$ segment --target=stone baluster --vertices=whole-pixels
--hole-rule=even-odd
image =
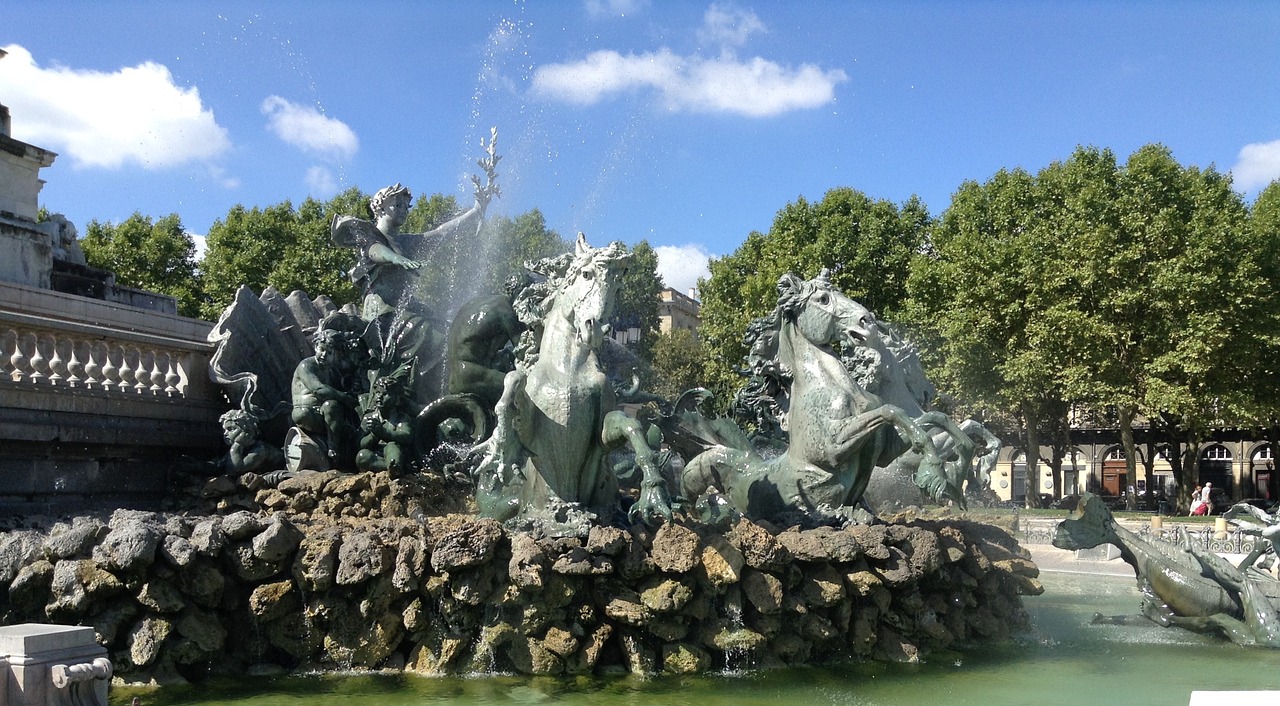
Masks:
[[[153,350],[150,355],[149,376],[151,384],[147,391],[151,394],[157,396],[161,394],[164,390],[165,368],[165,356],[160,350]]]
[[[109,342],[103,342],[103,349],[102,379],[101,386],[103,390],[108,390],[117,389],[120,383],[120,369],[114,361],[116,347]]]
[[[62,355],[62,349],[65,345],[65,339],[60,338],[57,334],[52,334],[49,339],[51,355],[49,361],[49,382],[53,385],[61,385],[65,383],[66,375],[66,362]]]
[[[63,357],[63,350],[67,349],[68,340],[56,334],[51,334],[49,348],[53,355],[49,357],[49,381],[51,385],[67,385],[67,357]]]
[[[16,380],[17,369],[11,358],[13,352],[17,347],[19,340],[19,335],[17,331],[13,329],[7,329],[0,336],[0,378],[7,380]]]
[[[86,343],[85,347],[86,359],[84,365],[84,384],[87,389],[99,389],[103,382],[101,377],[103,370],[102,362],[106,348],[105,342],[91,340]]]
[[[11,379],[18,382],[30,381],[30,358],[25,351],[29,334],[18,329],[15,333],[14,349],[9,359],[13,369],[11,375]]]
[[[180,356],[178,353],[171,351],[166,354],[167,366],[165,378],[165,394],[170,397],[178,397],[182,396],[179,386],[182,381],[182,377],[178,371]]]
[[[150,386],[150,352],[134,347],[137,352],[136,364],[134,368],[134,373],[135,383],[133,387],[133,391],[138,394],[142,394],[146,393]]]
[[[29,376],[30,381],[37,384],[45,383],[48,379],[49,373],[49,364],[42,350],[44,337],[38,334],[33,334],[32,354],[30,358],[31,372]]]
[[[196,370],[207,379],[208,377],[207,364],[196,364],[205,362],[203,358],[199,358],[196,354],[189,352],[183,352],[178,361],[178,372],[181,380],[176,386],[183,397],[189,396],[192,392],[191,387],[191,371]]]
[[[70,338],[68,347],[69,357],[66,364],[67,376],[66,382],[68,386],[73,388],[81,386],[84,380],[81,376],[84,372],[84,364],[80,361],[79,351],[84,345],[82,341],[74,338]]]
[[[134,361],[137,354],[137,349],[133,347],[121,347],[121,358],[119,374],[120,380],[118,387],[119,391],[124,392],[130,392],[134,389],[135,375]]]

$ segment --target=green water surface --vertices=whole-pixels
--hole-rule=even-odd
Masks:
[[[147,690],[113,689],[111,706],[127,706],[135,695],[145,705],[253,706],[403,706],[422,704],[496,705],[540,704],[661,705],[689,706],[814,705],[883,706],[929,704],[960,706],[1123,704],[1186,704],[1192,690],[1280,690],[1280,650],[1253,649],[1154,625],[1126,626],[1087,624],[1093,613],[1136,614],[1138,595],[1132,578],[1045,572],[1042,576],[1045,595],[1024,599],[1033,620],[1033,630],[1009,643],[953,653],[921,665],[848,664],[822,667],[740,671],[694,677],[537,678],[499,675],[468,678],[428,678],[405,675],[310,675],[212,680],[193,686]]]

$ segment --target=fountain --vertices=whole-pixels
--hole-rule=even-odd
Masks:
[[[417,246],[474,234],[497,187],[496,131],[485,147],[473,208],[425,236],[399,234],[409,192],[397,184],[373,196],[374,222],[338,216],[331,227],[335,243],[361,249],[352,277],[362,288],[361,306],[338,309],[326,297],[242,290],[211,331],[210,373],[233,404],[221,419],[228,450],[179,511],[116,510],[0,537],[0,586],[5,587],[4,620],[90,625],[124,681],[170,683],[249,671],[383,669],[445,676],[479,670],[541,675],[700,673],[751,664],[764,667],[859,659],[911,662],[973,640],[1002,640],[1026,624],[1019,596],[1041,592],[1035,564],[1005,531],[971,522],[911,520],[886,524],[853,512],[871,469],[909,450],[918,456],[918,485],[934,497],[960,499],[974,447],[936,443],[915,418],[864,393],[830,347],[841,336],[867,337],[847,312],[871,316],[824,282],[788,276],[781,284],[775,369],[805,367],[788,355],[810,356],[824,377],[778,381],[776,403],[790,414],[791,440],[824,437],[806,406],[823,396],[845,401],[851,422],[849,467],[821,470],[797,441],[762,474],[748,435],[733,423],[661,401],[664,421],[654,424],[622,414],[597,356],[628,253],[621,243],[595,249],[580,234],[574,252],[528,264],[506,294],[477,299],[453,325],[415,295],[414,273],[425,264]],[[727,453],[727,445],[690,458],[682,484],[671,477],[670,458],[710,428],[717,442],[742,442],[746,466],[709,471],[701,459]],[[823,494],[812,479],[829,473],[840,492]],[[638,489],[619,481],[635,474]]]
[[[594,249],[580,234],[574,253],[529,264],[505,292],[465,304],[451,325],[414,295],[415,243],[473,233],[496,189],[496,132],[484,149],[474,208],[424,237],[399,234],[409,192],[397,184],[375,195],[374,222],[338,217],[331,228],[335,242],[360,249],[361,306],[338,309],[326,297],[243,290],[209,333],[211,374],[233,405],[221,418],[227,452],[174,510],[89,512],[48,527],[12,528],[0,541],[0,667],[10,672],[43,659],[38,688],[75,703],[102,701],[106,678],[161,685],[207,680],[228,695],[244,688],[334,691],[320,676],[232,685],[246,674],[379,672],[380,676],[343,681],[336,691],[450,695],[485,704],[511,687],[572,702],[583,685],[655,695],[689,687],[710,704],[767,685],[812,701],[815,687],[860,680],[862,697],[954,684],[953,692],[992,694],[991,683],[972,687],[973,675],[1027,670],[1085,625],[1040,612],[1033,622],[1020,598],[1044,592],[1037,566],[1006,530],[961,519],[872,518],[860,503],[875,474],[894,473],[925,497],[962,505],[980,444],[988,455],[998,439],[912,403],[911,348],[874,315],[818,278],[782,277],[776,313],[753,327],[753,381],[738,407],[755,420],[754,437],[733,420],[704,413],[705,391],[692,391],[641,420],[620,413],[597,356],[627,250],[620,243]],[[139,357],[129,378],[159,385],[168,378],[153,358]],[[640,488],[627,488],[609,451],[623,447]],[[622,675],[700,675],[692,681],[620,681]],[[0,705],[45,701],[29,692],[0,691]],[[1081,639],[1092,650],[1120,648],[1095,632]],[[174,687],[159,697],[208,702]],[[667,462],[675,452],[687,461],[678,479]],[[405,673],[432,675],[436,680],[407,683]],[[478,671],[492,679],[457,681]]]

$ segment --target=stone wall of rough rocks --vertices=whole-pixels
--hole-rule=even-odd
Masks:
[[[1002,639],[1026,623],[1020,596],[1040,593],[1036,567],[1008,533],[992,526],[958,520],[786,531],[741,520],[725,532],[694,524],[667,524],[658,529],[596,527],[586,539],[542,539],[505,531],[498,523],[459,514],[408,519],[416,510],[385,476],[317,474],[257,492],[258,510],[235,510],[237,503],[218,499],[223,514],[156,513],[120,510],[103,517],[84,516],[43,528],[13,530],[0,535],[0,621],[93,625],[123,679],[167,682],[206,674],[287,669],[402,669],[428,674],[506,671],[541,674],[692,672],[711,668],[782,665],[855,658],[908,661],[959,642]]]

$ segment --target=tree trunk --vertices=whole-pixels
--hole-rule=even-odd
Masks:
[[[1021,413],[1023,424],[1023,443],[1025,451],[1027,491],[1024,506],[1029,509],[1039,507],[1039,476],[1040,448],[1038,418],[1036,412],[1030,403],[1024,402],[1021,406]]]
[[[1156,442],[1153,430],[1149,428],[1146,435],[1145,442],[1144,473],[1146,488],[1144,496],[1148,508],[1154,511],[1156,507],[1156,496],[1154,478],[1154,466],[1156,458]]]
[[[1177,487],[1175,496],[1170,499],[1174,502],[1173,514],[1182,514],[1189,511],[1190,503],[1190,493],[1194,485],[1190,470],[1191,466],[1184,462],[1183,451],[1183,440],[1179,435],[1181,431],[1180,426],[1172,416],[1162,413],[1160,426],[1169,447],[1168,458]]]
[[[1186,437],[1185,448],[1183,459],[1184,473],[1186,477],[1186,481],[1180,490],[1179,495],[1180,501],[1185,495],[1186,505],[1189,511],[1192,499],[1190,494],[1199,480],[1198,472],[1199,440],[1196,435],[1186,430],[1182,430]]]
[[[1123,490],[1126,494],[1126,507],[1130,510],[1136,509],[1136,501],[1135,494],[1127,491],[1135,485],[1136,473],[1136,452],[1132,425],[1136,410],[1133,405],[1121,405],[1118,410],[1119,414],[1119,430],[1126,463],[1126,486]]]

